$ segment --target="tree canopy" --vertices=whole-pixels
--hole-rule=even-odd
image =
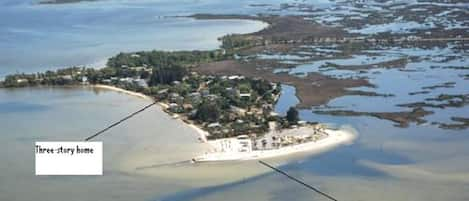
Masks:
[[[291,106],[287,112],[286,118],[289,123],[292,124],[297,124],[297,123],[299,120],[299,113],[296,108],[292,107]]]
[[[185,76],[187,72],[185,68],[179,65],[169,65],[167,66],[162,66],[153,68],[153,72],[150,79],[150,85],[155,86],[153,85],[164,84],[170,84],[175,81],[181,81],[184,76]]]
[[[206,101],[204,101],[198,108],[198,109],[195,115],[195,119],[200,121],[207,122],[218,122],[222,114],[222,112],[220,108],[217,104]]]
[[[165,51],[155,51],[145,51],[130,53],[120,53],[116,56],[112,57],[108,60],[107,65],[109,67],[119,68],[124,67],[134,67],[145,66],[156,67],[172,65],[181,65],[183,66],[188,65],[225,59],[229,55],[223,54],[221,50],[207,51],[175,51],[171,52]]]

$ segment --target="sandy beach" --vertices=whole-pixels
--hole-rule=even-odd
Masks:
[[[101,89],[105,89],[114,91],[127,94],[130,95],[145,99],[154,101],[152,100],[155,100],[149,96],[148,96],[144,94],[127,90],[113,86],[100,84],[96,84],[94,85],[90,85],[91,87]]]
[[[227,153],[209,152],[197,157],[197,160],[202,162],[213,161],[245,160],[252,160],[279,157],[302,152],[307,152],[310,154],[317,154],[331,149],[342,144],[352,143],[356,136],[350,132],[343,130],[335,130],[327,129],[328,137],[320,140],[291,146],[275,150],[254,151],[249,153]],[[148,100],[154,101],[153,98],[144,94],[127,90],[113,86],[99,84],[90,86],[101,89],[112,90],[118,92],[123,93]],[[198,133],[200,142],[206,143],[212,147],[217,147],[212,143],[217,143],[214,141],[208,141],[206,137],[210,134],[196,125],[188,123],[179,118],[175,118]],[[160,109],[163,110],[169,107],[166,103],[159,102]],[[304,132],[297,129],[287,132]]]
[[[328,137],[319,140],[272,150],[253,151],[248,153],[244,152],[218,152],[210,151],[193,158],[199,162],[208,162],[241,160],[255,160],[280,157],[298,153],[318,154],[326,151],[343,144],[351,143],[356,137],[353,133],[345,130],[335,130],[327,129]],[[211,141],[207,141],[208,132],[193,124],[184,121],[177,116],[173,116],[173,120],[178,120],[192,129],[199,135],[199,140],[213,148],[213,147],[217,147],[217,140]],[[153,98],[144,94],[127,90],[113,86],[100,84],[96,85],[91,85],[92,87],[102,89],[110,90],[130,95],[148,100],[154,101]],[[163,111],[170,106],[165,103],[159,102],[160,109]],[[298,129],[292,129],[286,132],[302,133],[307,131],[302,130],[297,128]]]
[[[154,101],[154,99],[153,98],[142,93],[135,92],[123,89],[118,87],[107,85],[99,84],[95,84],[97,85],[90,85],[91,87],[101,89],[116,91],[117,92],[122,93],[144,99],[152,101]],[[182,123],[188,126],[197,132],[199,136],[200,141],[205,142],[207,142],[207,136],[210,134],[197,126],[196,125],[185,122],[180,119],[179,119]],[[159,104],[161,111],[170,107],[167,104],[162,102],[158,102],[158,106]]]
[[[259,150],[248,152],[210,152],[195,158],[196,161],[201,162],[233,161],[236,160],[240,161],[247,160],[256,160],[263,159],[286,156],[287,155],[299,153],[306,153],[314,155],[321,153],[343,144],[350,144],[357,136],[351,132],[344,130],[338,130],[326,129],[325,132],[329,135],[326,138],[315,141],[308,142],[289,146],[276,149],[266,150]],[[217,147],[218,141],[208,141],[213,147]]]

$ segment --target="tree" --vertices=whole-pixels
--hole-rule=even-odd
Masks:
[[[194,118],[203,122],[215,122],[219,121],[221,114],[221,110],[219,106],[213,103],[207,102],[209,101],[204,101],[198,108]]]
[[[287,120],[290,124],[297,124],[297,123],[299,120],[299,114],[296,108],[292,107],[291,106],[287,112],[286,118]]]
[[[174,81],[181,81],[182,79],[186,74],[187,73],[185,68],[181,66],[177,65],[170,65],[163,67],[161,66],[153,68],[153,72],[150,80],[150,84],[153,86],[160,84],[170,84]]]

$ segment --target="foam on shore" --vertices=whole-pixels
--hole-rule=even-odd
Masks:
[[[149,100],[153,100],[153,98],[142,93],[135,92],[128,90],[127,90],[117,87],[109,85],[97,84],[95,85],[90,85],[91,87],[101,89],[105,89],[114,91],[127,94],[130,95],[145,99]]]
[[[95,85],[90,85],[94,88],[109,90],[127,94],[133,96],[141,98],[152,101],[154,101],[154,99],[153,98],[142,93],[130,91],[131,90],[126,90],[121,88],[109,85],[97,84]],[[195,131],[196,131],[199,136],[200,141],[205,142],[207,141],[208,132],[205,131],[193,124],[188,123],[181,120],[181,122],[187,125]],[[169,108],[169,107],[166,103],[158,102],[158,104],[161,108],[163,110]]]

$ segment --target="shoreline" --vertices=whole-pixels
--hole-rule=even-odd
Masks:
[[[335,130],[327,129],[328,136],[325,138],[317,141],[313,141],[272,150],[253,151],[248,153],[207,152],[192,159],[195,162],[211,162],[234,161],[242,161],[264,159],[282,157],[289,155],[308,152],[308,153],[313,155],[321,153],[341,145],[351,143],[356,137],[355,135],[344,130]],[[196,125],[185,121],[176,116],[172,116],[173,119],[178,121],[194,130],[198,135],[198,139],[201,143],[206,144],[213,148],[216,147],[213,143],[217,141],[207,140],[209,133]],[[155,101],[153,98],[142,93],[127,90],[114,86],[99,84],[89,85],[89,87],[113,91],[129,95],[147,100]],[[162,102],[157,102],[162,111],[171,117],[171,115],[164,110],[170,106]]]
[[[135,92],[117,87],[109,85],[99,84],[95,84],[93,85],[89,85],[89,87],[93,88],[110,90],[113,91],[122,93],[133,96],[148,100],[150,100],[154,101],[154,99],[153,98],[142,93],[136,92]]]
[[[308,152],[310,154],[316,154],[321,153],[341,145],[344,144],[351,143],[356,137],[355,135],[344,130],[335,130],[327,129],[328,136],[326,138],[314,141],[289,146],[273,150],[252,151],[247,153],[243,152],[234,153],[222,152],[207,152],[192,159],[195,162],[211,162],[234,161],[242,161],[264,159],[282,157],[293,154]],[[176,115],[172,116],[164,110],[170,106],[162,102],[157,102],[161,110],[175,120],[179,120],[183,124],[191,128],[198,134],[198,138],[200,142],[208,145],[213,148],[217,147],[212,143],[217,143],[216,140],[207,140],[209,133],[196,125],[185,121],[181,119]],[[147,100],[155,101],[153,98],[142,93],[131,91],[110,85],[97,84],[88,86],[95,88],[109,90],[129,95]]]
[[[89,85],[88,87],[93,88],[108,90],[117,92],[136,97],[141,98],[146,100],[155,101],[154,98],[153,98],[142,93],[136,92],[131,91],[117,87],[109,85],[97,84],[93,85]],[[200,128],[196,125],[189,123],[186,122],[178,118],[174,120],[178,120],[181,122],[194,130],[199,136],[199,140],[205,143],[207,142],[207,140],[208,132],[205,131]],[[167,104],[161,102],[157,102],[161,110],[162,111],[167,115],[172,116],[166,112],[165,111],[165,109],[169,107]]]
[[[326,138],[315,141],[312,141],[300,144],[292,145],[276,149],[266,150],[257,150],[249,152],[214,152],[206,153],[193,159],[194,162],[212,162],[235,161],[244,161],[266,159],[281,157],[301,153],[307,153],[310,155],[315,155],[329,150],[341,145],[351,144],[357,136],[354,134],[345,130],[339,130],[325,129],[328,134]],[[216,141],[211,143],[217,143]]]

